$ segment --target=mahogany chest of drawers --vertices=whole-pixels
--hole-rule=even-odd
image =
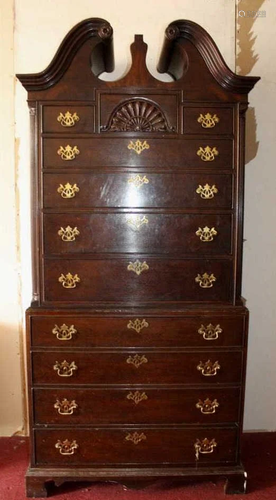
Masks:
[[[240,447],[244,394],[248,312],[241,297],[244,143],[244,118],[247,107],[247,95],[259,78],[237,76],[228,69],[211,37],[200,27],[191,21],[176,21],[167,28],[158,70],[173,75],[173,81],[164,83],[151,76],[146,67],[146,45],[139,35],[131,47],[132,65],[127,75],[120,80],[111,82],[100,80],[99,73],[113,70],[112,29],[105,20],[89,19],[77,25],[65,38],[51,64],[43,73],[17,76],[28,92],[32,131],[32,174],[33,302],[27,314],[31,453],[27,482],[27,496],[47,496],[47,481],[55,481],[57,485],[67,480],[120,481],[126,484],[145,480],[226,477],[226,493],[244,492],[246,475],[240,461]]]

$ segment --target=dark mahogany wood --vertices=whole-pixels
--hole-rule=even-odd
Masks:
[[[128,208],[164,208],[198,209],[203,212],[209,209],[232,209],[232,191],[234,187],[231,174],[221,174],[213,171],[191,174],[175,171],[171,173],[166,173],[150,169],[151,171],[136,171],[125,173],[111,171],[92,173],[85,171],[81,173],[70,172],[66,170],[62,173],[44,173],[44,188],[43,192],[45,208],[62,209],[71,210],[75,208]],[[61,184],[64,185],[68,182],[72,185],[76,184],[79,190],[73,198],[62,198],[58,190]],[[204,189],[205,184],[218,189],[213,198],[202,198],[196,191],[201,185]],[[138,187],[133,184],[138,175]]]
[[[200,352],[160,351],[148,352],[144,350],[136,350],[121,352],[87,352],[82,353],[66,350],[61,353],[53,352],[33,352],[32,356],[33,372],[33,383],[37,385],[44,384],[68,385],[75,384],[87,384],[91,385],[106,384],[132,384],[136,385],[151,384],[197,384],[214,386],[224,383],[239,383],[241,379],[242,365],[242,355],[240,351],[229,352],[221,351],[217,352],[209,351]],[[65,359],[70,365],[73,361],[77,367],[70,376],[62,376],[63,372],[59,375],[58,370],[54,369],[56,363],[62,363]],[[204,376],[198,367],[201,363],[205,364],[209,359],[214,365],[217,361],[220,368],[213,376]],[[138,365],[134,364],[136,359]]]
[[[172,346],[181,347],[189,346],[209,349],[226,346],[243,346],[246,332],[245,315],[226,316],[221,313],[204,314],[201,309],[196,317],[178,317],[174,316],[164,317],[152,317],[147,310],[138,311],[136,316],[115,317],[87,316],[86,312],[69,314],[64,313],[57,315],[55,310],[52,315],[42,316],[35,315],[35,310],[31,317],[30,328],[32,345],[36,347],[56,347],[61,350],[68,348],[99,347],[103,348],[107,347],[168,347]],[[69,328],[73,326],[75,333],[67,340],[59,340],[56,333],[52,333],[56,326],[60,328],[63,324]],[[205,328],[209,325],[218,326],[222,331],[205,339],[203,334],[198,331],[203,327]],[[138,319],[138,325],[134,324]]]
[[[174,60],[179,56],[179,47],[184,46],[186,39],[193,44],[199,52],[202,58],[207,66],[210,73],[222,87],[234,93],[248,94],[260,78],[237,75],[230,70],[223,59],[216,45],[210,35],[199,25],[189,20],[178,20],[171,23],[167,28],[163,47],[158,66],[159,73],[168,72],[177,78],[182,68],[180,63],[177,67]]]
[[[125,469],[113,467],[109,467],[102,470],[90,468],[83,468],[79,467],[75,469],[58,467],[54,469],[45,467],[39,468],[29,468],[26,475],[27,491],[27,496],[34,497],[39,497],[39,491],[46,491],[53,486],[53,481],[57,487],[69,480],[76,482],[83,482],[87,481],[96,482],[100,476],[102,481],[120,482],[126,489],[131,488],[137,489],[149,485],[152,481],[161,480],[166,483],[176,482],[183,485],[187,481],[209,481],[214,482],[222,477],[226,480],[226,484],[235,484],[245,485],[246,475],[243,466],[232,466],[223,465],[212,467],[165,467],[164,468],[158,467],[136,468],[129,467]],[[245,486],[244,487],[236,493],[245,493]],[[224,493],[228,494],[227,486]],[[51,492],[58,491],[51,488]],[[151,480],[145,478],[151,477]]]
[[[68,213],[44,215],[44,255],[59,254],[111,253],[127,253],[182,254],[192,254],[205,255],[212,254],[231,255],[231,246],[232,232],[231,215],[216,215],[156,214],[145,212],[129,212],[122,214],[115,213],[103,214],[96,213],[90,214]],[[212,241],[204,241],[204,234],[202,235],[203,241],[196,233],[199,229],[203,230],[205,226],[215,230],[217,234],[211,235]],[[79,233],[75,236],[73,241],[66,241],[67,235],[58,234],[61,228],[65,229],[69,226],[77,229]]]
[[[209,169],[213,168],[217,170],[221,169],[230,170],[233,168],[233,142],[229,139],[213,139],[207,138],[198,139],[176,138],[172,149],[171,139],[157,139],[149,137],[135,137],[134,142],[138,139],[142,142],[146,140],[149,148],[138,154],[132,149],[127,148],[133,138],[103,137],[93,139],[73,137],[53,138],[45,138],[43,141],[43,149],[44,153],[43,162],[43,168],[64,168],[69,169],[73,168],[116,167],[159,167],[167,169],[178,168],[176,167],[196,169],[203,168]],[[61,146],[64,148],[68,145],[73,148],[76,146],[79,152],[73,160],[63,160],[58,153]],[[214,148],[218,151],[218,155],[211,161],[203,161],[197,153],[202,146],[203,150],[207,147]]]
[[[28,92],[38,91],[42,91],[56,84],[61,79],[68,69],[74,57],[85,42],[89,41],[91,49],[94,53],[93,62],[93,74],[98,75],[104,71],[110,72],[114,69],[113,46],[113,30],[109,23],[103,19],[97,18],[90,18],[79,23],[67,34],[60,46],[54,58],[47,68],[40,73],[29,75],[16,75]]]
[[[58,106],[53,105],[49,106],[46,105],[42,107],[41,113],[42,117],[42,132],[47,133],[64,134],[93,133],[95,129],[95,106],[93,105],[80,106],[79,103],[74,104],[70,103]],[[58,119],[61,113],[63,116],[68,112],[72,115],[76,114],[77,118],[73,126],[64,127]]]
[[[103,92],[100,97],[100,108],[101,112],[100,121],[100,131],[113,134],[119,132],[121,134],[127,132],[131,133],[140,130],[141,133],[146,132],[150,132],[156,134],[170,134],[179,131],[177,106],[180,94],[176,91],[170,91],[166,94],[151,93],[137,96],[131,96],[127,93],[111,94]],[[145,118],[139,123],[136,116],[141,114]]]
[[[45,303],[85,303],[101,301],[133,303],[172,302],[178,301],[185,302],[191,301],[207,303],[214,301],[229,303],[233,302],[232,283],[232,276],[233,268],[231,260],[215,259],[170,259],[154,257],[147,257],[136,254],[127,258],[115,259],[67,259],[44,259]],[[66,276],[69,272],[80,279],[76,284],[75,288],[65,288],[59,279],[62,275]],[[210,288],[204,288],[195,280],[199,275],[203,277],[204,273],[215,276],[216,281],[212,282]],[[148,267],[139,274],[127,268],[131,265],[135,264],[136,260]]]
[[[77,388],[39,389],[34,389],[33,393],[34,407],[34,420],[37,425],[49,425],[74,426],[80,424],[87,425],[94,424],[98,425],[121,424],[147,424],[150,420],[158,424],[169,424],[173,422],[177,424],[202,424],[207,425],[219,423],[233,424],[239,420],[239,414],[240,392],[239,388],[214,388],[210,383],[211,388],[191,389],[159,388],[153,389],[145,387],[122,389],[81,389]],[[54,407],[57,401],[62,402],[65,398],[70,402],[75,401],[77,407],[73,409],[72,415],[61,414]],[[217,401],[218,406],[202,412],[200,408],[195,407],[199,401],[203,402],[208,399],[212,402]],[[160,412],[160,408],[166,408],[166,412]]]
[[[26,476],[26,496],[29,498],[45,498],[48,496],[48,492],[45,479],[44,478],[34,477],[35,476],[30,477]]]
[[[112,28],[104,19],[92,18],[81,22],[68,33],[49,66],[42,73],[17,76],[27,90],[31,119],[33,294],[32,308],[27,312],[28,387],[30,404],[31,464],[26,476],[27,497],[47,496],[48,481],[59,485],[66,481],[119,481],[124,484],[140,484],[162,478],[178,480],[227,478],[226,493],[244,493],[244,471],[240,461],[240,440],[244,400],[248,312],[241,295],[245,110],[248,105],[248,94],[259,78],[235,75],[227,66],[214,42],[204,29],[191,21],[177,20],[167,27],[158,70],[172,75],[175,81],[163,82],[150,75],[146,63],[147,46],[137,34],[131,48],[132,64],[127,74],[117,81],[100,80],[98,75],[114,70]],[[220,365],[215,376],[204,376],[197,367],[209,361]],[[215,440],[216,445],[206,453],[196,455],[196,440]],[[205,273],[217,278],[209,288],[201,288],[194,278]],[[216,230],[213,241],[203,242],[196,233],[201,227]],[[65,288],[58,279],[70,273],[80,279],[74,288]],[[59,376],[57,363],[76,363],[70,377]],[[74,403],[72,414],[63,415],[57,410],[65,399]],[[204,414],[197,403],[209,400],[216,403],[211,414]],[[137,260],[148,265],[139,276],[127,267]],[[61,237],[69,226],[75,231],[75,240],[68,242]],[[66,439],[68,448],[59,448]]]
[[[240,494],[244,494],[246,493],[247,481],[247,476],[245,472],[244,474],[240,474],[234,475],[228,478],[226,482],[224,492],[225,490],[225,494],[233,495]]]
[[[35,430],[35,441],[37,450],[36,465],[75,466],[89,465],[93,463],[97,465],[142,464],[182,464],[198,466],[207,466],[211,464],[229,463],[234,465],[236,461],[237,428],[222,428],[208,427],[203,429],[197,428],[184,429],[180,428],[163,428],[151,429],[143,427],[127,427],[119,429],[106,429],[96,428],[71,430],[71,429]],[[217,445],[212,453],[199,455],[199,459],[196,458],[194,445],[197,439],[204,440],[207,436],[209,440],[215,439]],[[54,445],[59,441],[63,442],[67,439],[71,442],[75,440],[78,446],[73,455],[62,455]],[[125,439],[128,435],[132,436],[136,432],[139,436],[144,434],[145,438],[136,444],[132,441]],[[172,445],[177,441],[177,446]]]
[[[201,107],[185,107],[183,110],[183,130],[185,134],[206,134],[210,135],[223,134],[227,134],[231,135],[233,132],[234,123],[233,122],[233,112],[232,108],[215,107],[209,106],[211,105],[205,106],[204,105]],[[203,128],[201,122],[197,121],[201,115],[205,116],[206,114],[210,114],[212,118],[215,114],[218,120],[212,128]]]

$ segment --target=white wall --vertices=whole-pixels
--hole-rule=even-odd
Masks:
[[[250,327],[245,414],[245,428],[250,429],[276,430],[276,400],[275,396],[276,376],[275,364],[276,358],[276,233],[276,168],[275,164],[276,118],[275,110],[276,96],[276,68],[273,62],[276,56],[276,45],[273,41],[276,21],[276,4],[271,0],[241,0],[238,9],[266,11],[266,17],[256,19],[252,24],[252,19],[240,19],[240,34],[243,56],[238,58],[241,68],[262,77],[249,97],[250,103],[247,131],[247,154],[245,194],[244,265],[243,296],[247,298],[247,305],[250,311]],[[253,40],[252,51],[250,40]]]
[[[205,27],[216,41],[229,66],[234,70],[235,62],[235,0],[173,0],[168,4],[167,0],[121,0],[116,3],[112,0],[106,0],[100,3],[89,0],[79,0],[76,4],[70,0],[15,0],[15,72],[24,73],[41,71],[48,65],[61,41],[70,28],[83,19],[90,17],[102,17],[110,21],[114,29],[116,70],[112,78],[122,75],[130,62],[129,46],[135,33],[142,33],[149,46],[148,65],[152,73],[156,75],[155,68],[163,39],[164,30],[169,22],[181,18],[193,20]],[[246,232],[244,295],[249,299],[248,304],[251,309],[251,335],[246,406],[246,428],[276,429],[271,404],[276,376],[273,372],[273,347],[276,343],[273,337],[275,321],[272,302],[273,298],[272,266],[275,262],[270,261],[270,272],[260,263],[261,271],[256,272],[256,254],[267,263],[273,253],[261,245],[268,236],[265,220],[271,221],[273,200],[272,195],[273,183],[268,173],[272,174],[272,152],[267,145],[259,148],[258,158],[247,165]],[[5,210],[8,214],[6,251],[0,246],[6,268],[10,266],[16,279],[10,295],[3,294],[3,313],[0,318],[4,325],[3,332],[9,324],[15,336],[5,336],[5,344],[0,333],[1,352],[10,353],[9,357],[5,355],[1,366],[4,373],[16,373],[8,385],[0,386],[6,405],[0,416],[0,435],[9,434],[18,430],[22,421],[22,412],[20,398],[20,361],[15,348],[19,338],[18,318],[21,308],[28,307],[31,297],[29,227],[29,188],[28,115],[25,90],[17,82],[16,89],[16,137],[19,148],[18,171],[11,154],[9,160],[9,173],[6,164],[1,165],[1,175],[9,175],[9,189],[5,189],[4,198]],[[271,130],[272,119],[264,118],[265,111],[261,84],[251,95],[258,114],[258,138],[266,134],[265,129]],[[255,44],[262,56],[252,72],[265,74],[265,68],[261,58],[265,57],[265,41],[268,23],[273,34],[271,21],[267,18],[256,21],[254,27],[260,34]],[[259,382],[264,371],[272,377],[269,391],[266,395]],[[269,160],[261,157],[268,153],[271,160],[271,172],[260,170]],[[2,123],[11,144],[14,140],[12,127],[8,131]],[[256,236],[255,220],[259,221],[262,239]],[[254,286],[265,279],[265,291]],[[12,92],[5,88],[5,94],[12,104]],[[16,224],[16,204],[20,213],[20,221]],[[261,335],[266,338],[263,348],[259,347]],[[12,53],[9,60],[10,65],[8,73],[12,74]],[[19,263],[19,291],[16,271]],[[13,110],[12,105],[8,115],[11,120]],[[12,5],[11,0],[5,0],[5,5]],[[11,309],[7,306],[11,303],[16,303]],[[11,30],[8,39],[12,43]],[[263,187],[267,184],[267,190],[265,194]],[[15,252],[18,243],[20,252]],[[258,395],[253,391],[258,386]],[[267,84],[266,89],[274,87]],[[16,188],[19,196],[15,198]]]
[[[1,285],[0,290],[0,396],[1,400],[0,421],[0,434],[10,434],[21,430],[23,424],[20,349],[21,312],[20,303],[20,278],[19,274],[20,266],[17,242],[18,224],[17,212],[18,200],[18,193],[16,189],[16,178],[17,174],[14,135],[14,90],[15,84],[13,58],[13,1],[0,2],[0,92],[1,97],[0,104],[1,109],[0,132],[1,143],[0,148],[1,193],[0,198],[0,233],[1,237],[0,252]]]

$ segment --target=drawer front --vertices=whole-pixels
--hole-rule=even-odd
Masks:
[[[216,463],[236,463],[237,429],[233,428],[225,428],[219,429],[210,427],[205,429],[195,428],[190,429],[174,428],[148,429],[141,427],[133,428],[110,429],[40,430],[35,430],[35,452],[37,465],[61,465],[112,464],[180,464],[205,465]],[[207,453],[200,453],[204,450],[202,442],[205,438]]]
[[[232,108],[218,108],[205,106],[203,107],[188,107],[183,109],[184,117],[184,133],[191,134],[206,134],[210,135],[223,134],[233,134],[233,113]]]
[[[81,106],[70,103],[69,105],[55,106],[43,106],[42,110],[43,130],[44,133],[61,133],[65,134],[88,133],[94,133],[94,106]]]
[[[178,128],[178,91],[175,92],[164,89],[163,95],[159,93],[139,95],[134,96],[123,92],[117,93],[110,93],[109,90],[101,91],[99,97],[100,130],[104,133],[121,134],[125,132],[133,132],[140,128],[141,133],[151,129],[151,133],[168,134],[172,132],[176,132]]]
[[[137,302],[150,302],[192,301],[207,302],[214,301],[227,302],[231,301],[231,287],[232,263],[227,260],[185,260],[148,258],[144,259],[133,256],[132,259],[86,260],[44,260],[44,269],[45,302],[75,302],[104,301],[117,302],[121,300],[130,303]]]
[[[73,389],[69,388],[57,389],[37,389],[33,390],[35,424],[43,425],[59,425],[98,424],[102,425],[115,424],[145,424],[149,423],[162,424],[174,423],[179,424],[197,424],[234,423],[239,420],[240,390],[236,388],[214,389],[150,389],[143,387],[138,390],[128,389]]]
[[[75,384],[180,384],[200,384],[239,383],[241,379],[242,357],[242,352],[219,352],[209,351],[188,353],[184,352],[144,352],[131,351],[119,352],[95,352],[85,353],[69,351],[57,352],[33,352],[32,359],[34,384],[64,384],[68,385]]]
[[[169,214],[133,213],[120,214],[116,213],[106,214],[81,214],[69,213],[44,215],[44,254],[93,253],[128,253],[183,254],[187,253],[206,254],[231,254],[231,223],[232,219],[230,215],[187,215],[181,214],[173,215]]]
[[[73,347],[157,347],[184,346],[209,348],[224,346],[243,346],[245,316],[227,317],[216,315],[209,315],[203,316],[199,313],[198,317],[186,318],[167,317],[161,318],[144,315],[128,317],[86,317],[84,312],[81,316],[60,315],[46,316],[31,316],[31,341],[33,346],[57,347],[61,349]]]
[[[129,173],[91,173],[75,174],[68,172],[64,174],[44,174],[44,198],[43,202],[45,208],[59,208],[66,209],[97,207],[107,207],[156,208],[160,207],[175,208],[198,208],[202,210],[216,208],[232,208],[232,176],[227,174],[223,175],[211,173],[206,174],[162,173],[148,173],[144,172]]]
[[[134,149],[130,149],[131,144],[135,144],[139,138],[106,138],[102,137],[95,139],[68,138],[52,139],[48,138],[43,140],[43,167],[48,168],[92,168],[101,166],[108,167],[116,166],[121,167],[140,167],[147,166],[167,168],[177,167],[188,168],[214,168],[233,169],[233,140],[215,139],[211,140],[201,139],[180,140],[176,139],[141,139],[140,142],[147,143],[148,148],[138,154]]]

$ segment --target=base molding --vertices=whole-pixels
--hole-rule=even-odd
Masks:
[[[68,468],[50,469],[28,468],[26,475],[26,496],[29,498],[48,497],[48,483],[54,483],[57,487],[66,482],[116,482],[122,484],[126,489],[139,488],[143,488],[157,480],[169,480],[174,482],[199,480],[202,481],[211,481],[219,479],[225,479],[226,481],[224,490],[226,494],[243,494],[246,490],[246,481],[247,475],[242,465],[241,466],[204,468],[199,469],[178,467],[172,468],[109,468],[104,469],[88,468]]]

